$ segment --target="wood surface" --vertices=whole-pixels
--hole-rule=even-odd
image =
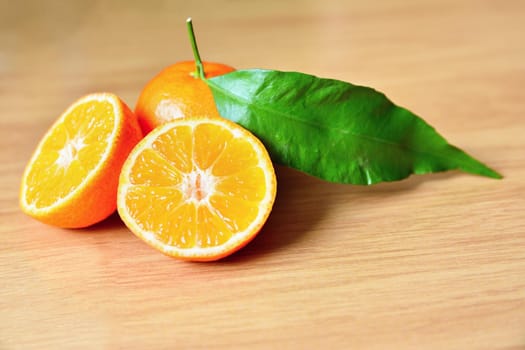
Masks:
[[[0,349],[484,349],[525,349],[525,2],[505,0],[280,1],[121,1],[22,1],[0,0],[0,241]],[[161,255],[131,234],[116,215],[90,229],[68,230],[46,226],[22,214],[18,207],[18,187],[23,169],[42,134],[69,104],[84,94],[99,91],[113,91],[133,107],[143,85],[166,65],[191,58],[191,49],[186,34],[185,19],[192,15],[203,58],[243,68],[258,67],[300,71],[374,87],[423,117],[450,141],[501,172],[506,178],[500,181],[454,172],[412,177],[404,181],[368,187],[331,184],[278,166],[278,197],[272,215],[259,236],[242,251],[218,263],[185,263]]]

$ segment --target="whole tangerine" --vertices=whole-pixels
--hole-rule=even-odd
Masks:
[[[148,133],[156,127],[169,121],[185,117],[203,116],[214,117],[220,117],[215,104],[212,92],[205,82],[196,73],[196,66],[194,61],[183,61],[166,67],[145,86],[140,95],[135,109],[135,113],[144,135]],[[225,74],[233,71],[236,69],[224,64],[209,62],[203,62],[204,76],[208,78]]]

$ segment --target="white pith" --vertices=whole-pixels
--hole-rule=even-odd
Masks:
[[[56,161],[56,165],[62,168],[68,168],[71,163],[76,159],[78,152],[86,146],[84,143],[84,137],[81,135],[77,135],[72,139],[67,141],[63,148],[59,152],[59,156]]]
[[[213,175],[211,173],[210,169],[204,170],[197,168],[190,173],[185,175],[182,181],[180,186],[180,190],[186,200],[197,204],[204,203],[208,201],[210,195],[215,192],[215,186],[217,182],[217,178]]]

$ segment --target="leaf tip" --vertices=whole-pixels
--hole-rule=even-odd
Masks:
[[[500,180],[501,179],[503,179],[503,175],[500,173],[492,169],[487,167],[488,172],[485,174],[481,174],[484,175],[487,177]]]
[[[484,164],[474,159],[473,160],[477,163],[475,167],[470,167],[471,164],[461,167],[460,168],[465,171],[473,174],[482,176],[494,179],[503,179],[503,175]]]

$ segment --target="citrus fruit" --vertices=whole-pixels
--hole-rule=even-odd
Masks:
[[[190,117],[170,122],[158,127],[149,134],[134,148],[123,167],[119,180],[118,209],[121,218],[132,232],[147,243],[167,255],[187,260],[200,261],[216,260],[226,256],[241,248],[256,236],[268,217],[274,202],[276,191],[276,180],[273,166],[266,150],[258,139],[242,127],[226,119],[203,117]]]
[[[174,64],[164,69],[146,85],[139,96],[135,111],[144,135],[148,133],[157,126],[174,119],[191,116],[198,116],[219,117],[211,91],[205,82],[195,74],[196,68],[195,62],[187,61]],[[204,62],[203,66],[206,78],[224,74],[233,71],[232,67],[218,63]]]
[[[27,214],[45,223],[66,228],[77,228],[89,226],[102,220],[115,211],[119,174],[123,163],[132,149],[141,138],[141,132],[135,117],[128,107],[115,95],[107,93],[97,93],[83,97],[71,105],[50,128],[40,142],[27,165],[21,182],[20,199],[21,209]]]

